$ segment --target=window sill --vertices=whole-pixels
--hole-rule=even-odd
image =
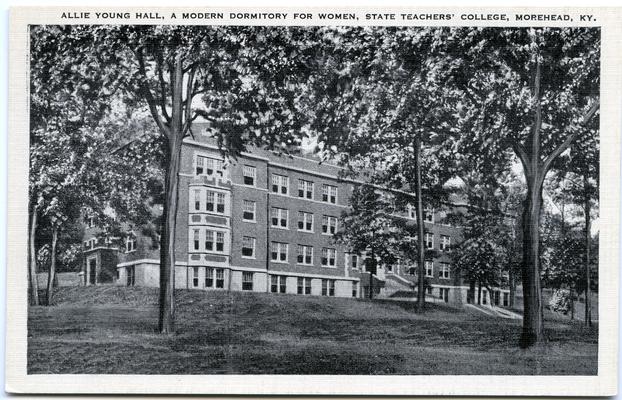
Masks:
[[[269,226],[273,229],[288,230],[290,229],[287,227],[283,227],[271,225]]]
[[[256,220],[252,220],[242,219],[243,222],[252,223],[257,223],[257,221]]]
[[[336,234],[332,233],[321,233],[322,236],[333,236]]]
[[[296,265],[301,266],[314,266],[314,264],[312,263],[308,264],[300,263],[296,263]]]
[[[253,259],[253,260],[257,258],[253,256],[241,256],[242,259]]]
[[[286,260],[287,261],[271,260],[270,260],[271,263],[280,264],[288,264],[290,263]]]
[[[315,232],[312,230],[303,230],[299,229],[296,231],[303,233],[308,233],[312,234]]]
[[[337,265],[333,266],[327,265],[322,265],[320,266],[324,268],[337,269],[338,267]]]
[[[228,214],[226,211],[221,213],[219,212],[214,211],[198,210],[194,210],[189,213],[191,214],[204,214],[222,216],[228,216]]]

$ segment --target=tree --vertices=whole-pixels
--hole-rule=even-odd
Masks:
[[[592,246],[591,220],[593,211],[597,211],[598,199],[599,169],[599,144],[597,132],[598,128],[594,120],[585,127],[584,134],[572,144],[569,152],[560,156],[555,165],[558,172],[553,176],[553,183],[560,188],[556,197],[562,201],[561,214],[562,218],[561,225],[561,233],[564,237],[567,230],[564,219],[564,208],[565,202],[581,206],[584,222],[584,245],[577,247],[584,249],[583,262],[583,273],[574,272],[585,278],[585,282],[581,285],[577,282],[573,282],[576,287],[580,286],[586,288],[585,319],[585,324],[591,326],[591,309],[590,298],[592,258],[591,252]]]
[[[238,153],[249,143],[285,150],[300,141],[302,124],[308,113],[298,112],[300,85],[308,74],[316,53],[313,47],[319,41],[307,39],[318,29],[264,27],[110,26],[68,26],[60,28],[39,27],[32,39],[46,38],[57,44],[56,53],[68,60],[78,53],[79,68],[93,68],[107,88],[122,88],[129,101],[145,101],[164,143],[164,199],[160,262],[160,297],[159,330],[163,333],[172,333],[174,329],[175,307],[174,299],[175,231],[178,200],[178,178],[182,141],[193,134],[192,124],[198,117],[209,123],[208,133],[217,138],[226,155]]]
[[[508,242],[505,237],[507,233],[502,229],[503,225],[495,224],[500,220],[487,213],[482,213],[468,218],[464,231],[464,238],[456,247],[452,253],[453,263],[463,278],[470,282],[471,299],[474,299],[475,283],[480,287],[477,297],[477,304],[481,302],[481,287],[487,288],[490,294],[493,288],[501,286],[508,261],[506,255],[504,244]]]
[[[443,187],[447,180],[454,175],[452,151],[452,113],[454,96],[443,86],[444,72],[434,67],[430,57],[438,43],[437,28],[339,28],[333,33],[339,37],[329,60],[325,62],[322,77],[310,98],[314,101],[316,116],[314,126],[320,133],[318,140],[328,152],[339,153],[342,163],[353,169],[374,170],[369,179],[384,187],[405,190],[414,194],[418,231],[418,309],[423,311],[425,300],[425,268],[426,250],[424,244],[424,206],[431,207],[445,199],[447,194]]]
[[[450,31],[437,61],[436,67],[452,71],[452,79],[447,83],[460,90],[462,99],[457,107],[460,127],[463,133],[459,147],[461,151],[487,162],[497,162],[509,165],[513,154],[521,162],[528,192],[523,202],[522,230],[523,246],[522,269],[524,308],[523,328],[520,343],[523,348],[544,341],[540,273],[540,221],[543,182],[554,162],[575,140],[581,136],[598,111],[599,59],[600,36],[597,29],[583,28],[532,28],[528,29],[462,28]]]
[[[402,251],[405,244],[411,245],[409,239],[413,233],[403,219],[396,216],[393,195],[371,185],[363,184],[354,188],[350,201],[350,209],[342,214],[339,226],[342,228],[335,234],[334,239],[337,243],[345,245],[352,251],[356,253],[367,253],[366,264],[370,273],[370,300],[373,296],[373,277],[377,272],[378,264],[390,265],[396,263],[401,253],[408,257],[407,253]]]
[[[66,52],[76,50],[67,43],[57,40],[58,28],[52,27],[46,28],[34,27],[31,46],[30,119],[29,229],[29,245],[30,305],[39,304],[36,274],[37,233],[40,222],[53,225],[52,248],[56,249],[58,230],[68,221],[74,219],[82,205],[96,204],[97,193],[92,191],[96,186],[99,158],[95,156],[106,139],[92,132],[108,109],[110,99],[115,93],[115,86],[108,87],[102,77],[102,72],[95,69],[92,64],[84,62],[89,56],[75,51],[72,57],[65,57]],[[56,251],[51,251],[51,276],[53,283],[53,274],[56,264]],[[48,289],[48,301],[52,294]]]

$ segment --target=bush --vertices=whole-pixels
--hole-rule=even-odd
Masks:
[[[552,311],[559,312],[566,314],[570,311],[571,307],[571,302],[570,291],[566,289],[559,289],[554,292],[549,301],[549,306]]]

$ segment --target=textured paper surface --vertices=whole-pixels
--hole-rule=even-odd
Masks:
[[[620,139],[622,96],[622,9],[595,9],[461,8],[378,8],[354,9],[274,8],[148,8],[33,8],[13,8],[10,13],[9,86],[8,191],[8,218],[6,390],[17,393],[164,393],[171,394],[194,393],[231,394],[335,394],[368,395],[375,394],[410,395],[577,395],[600,396],[615,394],[617,385],[619,245]],[[27,261],[28,181],[28,85],[29,25],[40,24],[186,24],[313,25],[336,24],[316,18],[303,20],[290,18],[253,20],[228,18],[230,13],[287,13],[290,17],[295,13],[354,12],[358,18],[352,21],[339,21],[338,25],[521,26],[602,26],[600,135],[601,145],[599,335],[598,376],[339,376],[265,375],[188,376],[174,375],[161,376],[83,375],[27,375],[26,370],[27,338]],[[451,21],[422,21],[404,20],[374,21],[365,19],[365,13],[414,13],[453,14]],[[574,21],[516,21],[515,14],[570,14]],[[219,20],[169,18],[172,12],[223,12],[226,18]],[[97,19],[94,12],[129,12],[129,18]],[[135,19],[135,12],[158,13],[164,19]],[[61,17],[63,12],[90,13],[90,18],[67,19]],[[506,15],[507,20],[482,20],[475,17],[490,14]],[[580,15],[593,15],[593,20],[580,22]]]

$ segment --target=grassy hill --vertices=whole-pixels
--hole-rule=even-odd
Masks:
[[[379,301],[255,293],[181,290],[177,292],[177,334],[169,336],[157,335],[157,289],[103,286],[60,288],[51,307],[34,307],[29,310],[28,373],[199,374],[464,374],[597,374],[597,328],[586,329],[579,323],[558,320],[546,322],[550,342],[536,349],[520,350],[517,345],[521,322],[494,318],[443,305],[429,305],[429,312],[416,314],[412,302]]]

